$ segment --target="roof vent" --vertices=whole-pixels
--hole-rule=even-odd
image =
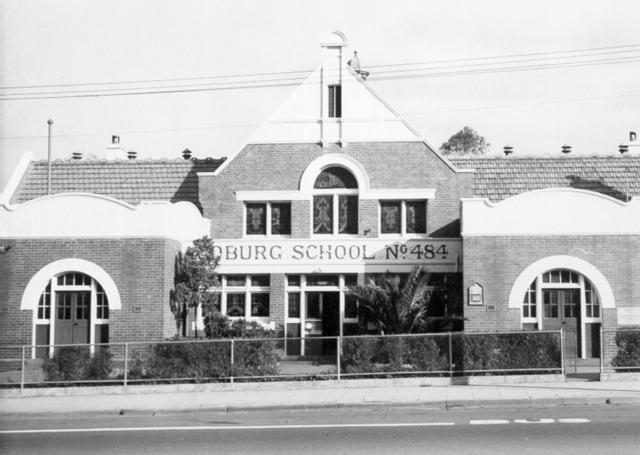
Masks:
[[[120,144],[120,136],[118,135],[112,135],[111,142],[112,145],[115,145]]]
[[[192,153],[188,148],[185,148],[182,153],[183,158],[186,160],[187,160],[191,159]]]
[[[573,148],[569,145],[566,145],[566,144],[562,146],[561,150],[563,154],[567,154],[571,153],[572,149]]]
[[[76,151],[72,153],[72,159],[75,160],[81,160],[83,155],[82,152],[78,151]]]
[[[354,51],[354,57],[346,63],[364,80],[366,80],[370,73],[367,71],[361,70],[359,60],[357,53],[357,51]]]
[[[137,152],[133,150],[129,150],[127,153],[127,156],[129,160],[133,160],[137,158]]]
[[[504,148],[504,155],[508,157],[510,155],[513,153],[513,146],[507,145],[505,145]]]
[[[628,152],[629,148],[629,146],[625,144],[620,144],[619,147],[619,152],[622,154],[624,154]]]

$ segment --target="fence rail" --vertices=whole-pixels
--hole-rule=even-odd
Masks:
[[[388,377],[444,377],[501,374],[560,373],[564,372],[563,339],[561,331],[520,331],[522,332],[410,334],[406,335],[364,335],[337,337],[273,338],[242,338],[207,340],[181,340],[158,342],[137,342],[76,345],[0,346],[0,386],[25,388],[43,386],[156,384],[182,382],[233,382],[311,379],[315,380]],[[50,358],[34,358],[36,353],[41,356]]]

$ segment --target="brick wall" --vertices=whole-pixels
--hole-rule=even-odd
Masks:
[[[508,300],[512,287],[520,273],[532,263],[545,257],[557,255],[569,255],[585,260],[597,268],[607,279],[613,291],[617,307],[640,306],[640,282],[637,278],[640,274],[640,236],[610,236],[516,236],[472,237],[463,239],[464,262],[463,271],[465,290],[465,330],[476,331],[519,330],[520,326],[520,309],[508,309]],[[485,306],[481,307],[468,306],[468,287],[477,281],[484,287]],[[614,329],[617,323],[615,310],[604,310],[603,315],[603,328]],[[487,312],[487,304],[493,304],[497,307],[495,312]]]
[[[457,174],[422,143],[393,143],[385,144],[351,143],[345,148],[333,147],[323,148],[316,144],[274,144],[248,145],[216,176],[200,176],[200,200],[204,210],[204,215],[212,220],[211,238],[238,238],[242,236],[242,219],[243,203],[235,200],[235,191],[284,190],[297,190],[304,171],[311,162],[326,153],[341,153],[352,157],[362,165],[366,172],[372,189],[397,188],[436,188],[436,197],[428,202],[427,225],[429,235],[436,237],[455,237],[459,235],[460,198],[472,195],[472,174]],[[308,201],[295,201],[292,205],[292,225],[293,237],[309,237],[310,211]],[[378,221],[378,202],[361,200],[359,209],[360,219],[359,234],[363,236],[365,230],[377,231]]]
[[[0,256],[0,340],[0,344],[28,344],[32,343],[33,315],[32,310],[20,310],[20,303],[27,284],[38,271],[47,264],[65,258],[78,258],[95,263],[107,272],[116,284],[121,297],[122,309],[110,311],[109,332],[111,342],[161,340],[171,333],[172,315],[169,309],[168,291],[173,284],[173,267],[167,265],[173,261],[172,257],[179,247],[178,243],[162,239],[125,238],[119,239],[24,239],[7,241],[13,246],[10,251]]]

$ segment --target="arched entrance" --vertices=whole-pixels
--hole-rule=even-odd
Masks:
[[[21,309],[33,310],[33,346],[43,346],[32,350],[32,357],[46,357],[52,354],[54,345],[109,343],[109,310],[120,308],[120,298],[114,283],[106,272],[93,263],[77,259],[66,259],[49,264],[39,271],[29,282],[23,296]]]
[[[509,304],[509,308],[521,308],[521,323],[523,329],[536,330],[554,330],[565,328],[565,352],[568,356],[578,358],[600,358],[600,330],[602,322],[602,308],[615,308],[612,291],[605,277],[592,265],[581,259],[568,256],[555,256],[540,260],[532,264],[523,271],[512,288]]]

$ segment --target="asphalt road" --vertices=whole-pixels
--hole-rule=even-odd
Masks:
[[[540,453],[587,454],[595,453],[618,454],[640,454],[640,406],[634,405],[496,407],[479,409],[440,409],[433,407],[378,407],[281,410],[221,413],[204,411],[172,414],[152,414],[138,413],[119,415],[90,414],[66,415],[9,416],[0,423],[0,454],[198,454],[202,453],[295,454],[395,454],[430,453],[485,454],[507,453],[518,454]]]

